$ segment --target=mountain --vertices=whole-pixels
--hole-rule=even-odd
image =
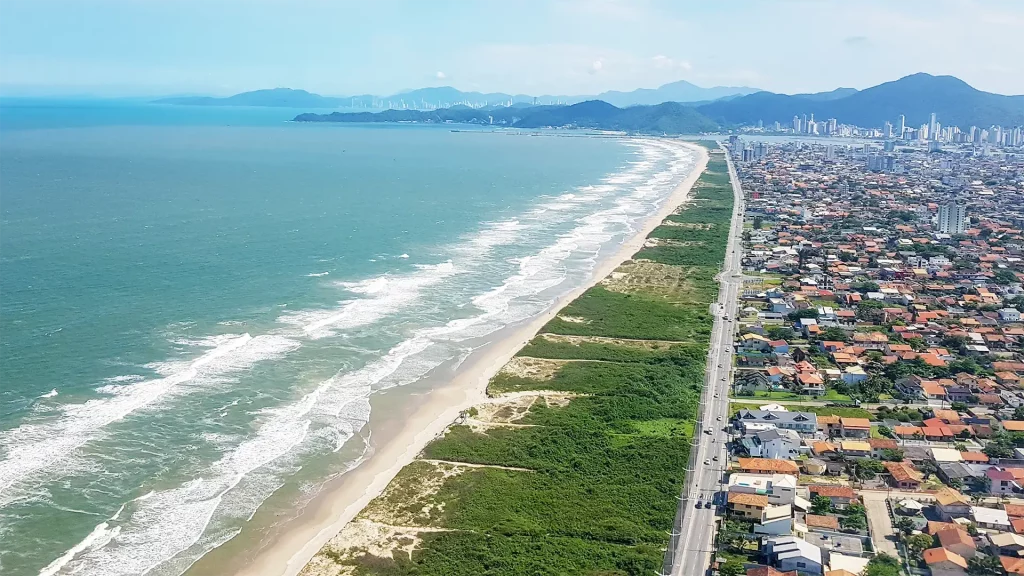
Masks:
[[[760,90],[747,87],[727,87],[719,86],[708,88],[703,88],[686,81],[678,81],[663,85],[655,89],[639,89],[627,92],[611,91],[601,93],[592,99],[602,100],[619,107],[624,107],[636,105],[653,105],[668,102],[688,102],[711,101],[731,97],[746,95]]]
[[[826,92],[796,94],[793,96],[812,100],[821,101],[834,100],[846,97],[858,92],[858,90],[854,88],[841,88],[843,87]]]
[[[499,107],[488,109],[474,109],[466,107],[448,108],[430,111],[388,110],[379,113],[363,112],[359,113],[301,114],[294,119],[299,122],[407,122],[495,124],[520,128],[569,127],[653,134],[691,134],[717,130],[717,124],[699,113],[694,107],[674,102],[668,102],[653,106],[637,106],[621,108],[602,101],[593,100],[570,105],[547,105],[527,107]]]
[[[980,91],[953,76],[933,76],[922,72],[836,98],[822,98],[818,95],[788,95],[760,92],[726,101],[718,101],[697,107],[698,112],[723,125],[753,124],[760,120],[768,123],[776,121],[788,125],[794,116],[814,114],[817,119],[836,118],[841,122],[868,127],[880,127],[886,121],[895,122],[901,114],[905,115],[907,126],[916,126],[927,123],[933,111],[942,125],[957,125],[963,130],[972,125],[987,126],[995,124],[1006,126],[1024,125],[1024,96],[1007,96]]]
[[[205,97],[189,97],[167,98],[158,100],[154,103],[182,105],[213,106],[247,106],[270,107],[319,108],[336,108],[344,104],[348,99],[323,96],[305,91],[286,88],[275,88],[246,92],[225,98]]]
[[[476,107],[515,104],[537,105],[572,104],[592,100],[602,100],[619,107],[638,105],[652,105],[670,101],[696,103],[740,96],[756,92],[756,89],[744,87],[721,87],[703,88],[685,81],[678,81],[653,89],[640,89],[628,92],[611,91],[589,96],[544,95],[538,96],[520,94],[465,92],[450,86],[432,87],[404,91],[389,96],[363,95],[340,97],[326,97],[300,90],[281,88],[248,92],[225,98],[205,97],[186,97],[164,98],[155,102],[165,104],[213,106],[270,106],[320,108],[352,107],[357,108],[403,108],[426,109],[448,107],[462,103]]]

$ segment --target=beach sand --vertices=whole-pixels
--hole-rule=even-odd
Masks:
[[[596,266],[587,282],[552,304],[546,312],[522,324],[498,334],[492,342],[470,357],[448,382],[423,391],[416,399],[375,424],[371,417],[373,453],[357,467],[328,484],[300,515],[249,558],[235,558],[220,567],[224,572],[244,576],[292,576],[298,574],[314,555],[373,499],[380,495],[397,473],[414,459],[430,441],[442,433],[463,411],[486,400],[486,388],[490,379],[550,320],[566,305],[613,271],[642,247],[648,234],[683,203],[708,161],[707,151],[697,144],[676,141],[698,152],[698,158],[692,170],[676,188],[658,211],[650,216],[636,233]],[[189,573],[208,573],[209,565],[203,559]]]

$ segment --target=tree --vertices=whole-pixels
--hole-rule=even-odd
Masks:
[[[867,458],[856,459],[854,463],[854,476],[861,480],[872,479],[879,473],[884,472],[884,467],[880,461],[874,460]]]
[[[1007,269],[999,269],[994,275],[994,282],[998,284],[1005,285],[1015,283],[1019,281],[1015,273]]]
[[[753,229],[758,230],[762,229],[763,223],[763,217],[762,217],[758,215],[753,218],[752,225]]]
[[[884,449],[882,452],[882,460],[887,461],[896,462],[901,462],[904,458],[904,451],[899,449]]]
[[[803,318],[810,318],[817,319],[819,315],[817,309],[813,308],[805,308],[807,309],[798,310],[789,313],[787,316],[789,320],[795,322]]]
[[[785,340],[789,341],[796,338],[796,333],[791,329],[787,327],[777,326],[772,326],[766,330],[766,336],[772,340]]]
[[[896,435],[894,431],[890,427],[882,425],[877,428],[878,433],[883,436],[887,438],[895,439]]]
[[[930,460],[924,460],[918,467],[919,471],[924,475],[924,479],[927,479],[934,474],[937,473],[937,468],[935,464]]]
[[[922,351],[927,348],[927,344],[924,338],[920,337],[910,337],[905,340],[907,344],[909,344],[914,351]]]
[[[878,292],[880,288],[879,284],[875,282],[869,281],[864,281],[862,282],[857,282],[850,285],[852,289],[863,294],[870,292]]]
[[[980,555],[968,560],[967,573],[972,576],[1000,576],[1003,574],[1001,563],[996,556],[982,556]]]
[[[746,573],[745,567],[742,563],[736,560],[729,560],[719,568],[719,574],[722,576],[740,576]]]
[[[901,568],[899,560],[892,556],[885,553],[879,553],[870,559],[865,570],[864,576],[900,576]]]
[[[954,411],[961,412],[966,412],[968,408],[967,404],[963,402],[952,402],[951,407]]]
[[[841,328],[835,327],[829,327],[822,331],[819,339],[825,341],[833,341],[848,342],[850,337],[846,331]]]
[[[1011,458],[1013,455],[1013,447],[1006,442],[991,441],[982,449],[983,453],[991,458]]]
[[[909,535],[916,530],[916,524],[909,518],[900,516],[894,521],[894,528],[904,535]]]
[[[817,495],[812,498],[812,514],[818,515],[820,516],[828,514],[832,509],[831,501],[827,496]]]
[[[920,557],[923,551],[932,547],[933,545],[933,537],[926,534],[917,534],[905,537],[904,542],[908,551],[908,556],[913,557]]]
[[[842,517],[840,520],[841,527],[845,530],[853,532],[866,530],[867,526],[866,519],[863,515],[848,515]]]

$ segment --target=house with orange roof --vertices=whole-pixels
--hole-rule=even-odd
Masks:
[[[973,539],[964,528],[952,528],[939,531],[935,536],[938,538],[941,547],[954,553],[966,559],[972,558],[976,555],[977,547]]]
[[[941,547],[929,549],[924,551],[923,556],[923,560],[928,566],[932,576],[966,576],[967,562],[963,557]]]
[[[840,417],[840,427],[841,435],[845,438],[868,438],[870,435],[870,421],[866,418],[862,418]]]
[[[891,462],[887,461],[882,463],[889,474],[892,485],[900,489],[911,490],[918,490],[924,476],[910,465],[904,462]]]
[[[799,467],[795,462],[788,460],[781,460],[761,458],[738,458],[738,464],[739,468],[742,472],[753,473],[778,473],[799,475]]]

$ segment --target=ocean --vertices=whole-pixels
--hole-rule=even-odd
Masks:
[[[307,125],[288,122],[299,110],[162,107],[133,102],[0,101],[0,574],[177,575],[218,546],[256,536],[259,508],[300,509],[329,480],[356,466],[371,445],[367,425],[373,395],[422,382],[439,368],[451,369],[500,331],[535,316],[588,279],[596,264],[658,208],[697,160],[693,152],[669,141],[610,137],[557,131],[528,133],[461,127],[397,125]]]

